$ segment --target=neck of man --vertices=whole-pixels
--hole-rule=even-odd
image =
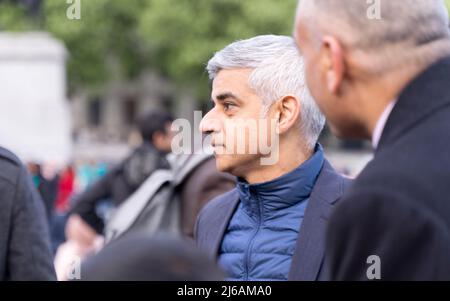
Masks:
[[[420,46],[408,53],[404,53],[404,48],[396,51],[392,50],[392,53],[402,53],[403,61],[402,65],[396,65],[381,74],[368,74],[359,70],[360,79],[358,85],[357,105],[361,110],[361,114],[358,118],[362,125],[362,133],[364,138],[371,139],[377,124],[388,105],[393,101],[397,100],[401,92],[411,81],[437,61],[446,57],[450,56],[450,39],[441,39],[429,44]],[[373,59],[375,61],[382,64],[382,61]],[[360,61],[364,57],[359,57]],[[365,56],[365,60],[370,59]],[[354,57],[352,61],[356,62]]]
[[[242,177],[250,184],[264,183],[278,178],[292,171],[298,167],[312,156],[314,152],[314,149],[307,150],[303,143],[292,137],[283,137],[285,138],[280,140],[278,159],[274,164],[266,165],[261,164],[260,158],[258,158],[252,167],[245,168],[246,172]],[[301,136],[298,133],[297,136]]]
[[[361,93],[360,101],[362,102],[363,114],[365,138],[372,139],[376,126],[382,115],[390,103],[397,100],[402,90],[416,77],[426,68],[410,67],[399,70],[395,70],[386,74],[381,75],[374,80],[373,79],[369,81],[360,89]]]

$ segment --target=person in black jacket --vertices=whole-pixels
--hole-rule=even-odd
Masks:
[[[356,0],[304,0],[300,2],[295,33],[298,46],[306,61],[306,75],[309,87],[319,106],[327,117],[334,132],[342,137],[371,139],[375,152],[374,160],[367,165],[331,216],[327,237],[326,258],[329,265],[329,278],[335,280],[450,280],[450,37],[448,12],[442,0],[393,0],[372,4]]]
[[[66,241],[58,247],[55,256],[55,267],[58,280],[66,280],[68,276],[67,265],[75,258],[83,258],[96,251],[102,244],[102,236],[104,229],[104,222],[103,217],[98,215],[100,203],[106,202],[115,207],[120,206],[155,170],[171,168],[165,156],[171,149],[171,142],[173,135],[170,129],[173,119],[169,113],[157,111],[148,111],[139,116],[136,123],[142,138],[142,144],[138,147],[127,157],[75,199],[65,226],[65,235]]]
[[[23,281],[44,281],[56,279],[55,273],[52,261],[53,257],[50,248],[50,240],[44,207],[39,195],[32,183],[30,176],[18,158],[5,149],[0,148],[0,203],[1,207],[0,214],[0,280]]]
[[[141,145],[132,151],[132,153],[98,181],[91,186],[76,199],[70,214],[80,216],[83,221],[99,234],[103,233],[104,221],[96,214],[96,206],[100,201],[111,200],[114,206],[117,207],[133,193],[154,170],[161,169],[166,169],[170,167],[165,155],[171,151],[171,140],[173,135],[169,129],[173,120],[171,115],[165,112],[151,111],[140,116],[137,121],[137,126],[140,132],[143,141]]]

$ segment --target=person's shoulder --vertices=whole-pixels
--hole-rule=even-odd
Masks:
[[[2,147],[0,147],[0,164],[10,164],[20,168],[22,165],[22,164],[19,158],[10,151]]]
[[[365,271],[356,272],[363,266],[359,264],[365,262],[369,255],[377,255],[391,268],[384,274],[383,279],[388,280],[394,276],[398,281],[399,273],[407,272],[408,270],[403,271],[397,267],[405,267],[404,262],[415,262],[428,267],[423,271],[430,271],[429,267],[436,264],[435,273],[443,264],[444,254],[448,254],[450,243],[446,221],[432,210],[420,203],[414,202],[400,191],[374,189],[370,187],[360,187],[344,197],[329,219],[329,227],[327,233],[328,259],[333,270],[331,278],[335,280],[355,280],[365,276]],[[338,263],[347,262],[346,266]]]
[[[403,232],[411,234],[411,228],[418,231],[412,231],[417,233],[425,229],[446,229],[446,220],[426,204],[412,201],[411,198],[400,191],[375,189],[368,187],[362,187],[353,190],[343,198],[337,207],[330,221],[336,228],[344,229],[348,233],[365,233],[369,231],[375,231],[378,233],[385,233],[394,232],[398,234]]]
[[[360,190],[381,193],[393,192],[401,190],[406,193],[409,188],[420,188],[420,181],[411,173],[412,163],[401,159],[405,154],[400,154],[396,151],[387,150],[389,151],[382,153],[376,155],[373,160],[368,163],[355,180],[352,190]]]
[[[343,197],[341,203],[349,208],[353,208],[351,212],[365,211],[363,210],[373,211],[388,210],[383,214],[397,214],[399,212],[408,210],[415,206],[419,206],[421,202],[417,202],[417,196],[427,194],[427,190],[417,177],[411,175],[405,168],[401,168],[404,163],[399,163],[390,156],[382,154],[374,158],[361,172],[355,180],[352,186]]]
[[[203,207],[199,215],[199,219],[201,217],[213,215],[214,215],[224,211],[223,210],[225,207],[233,205],[233,200],[235,200],[239,198],[238,190],[235,188],[231,190],[214,198]]]
[[[13,181],[21,171],[24,167],[19,158],[10,151],[4,148],[0,147],[0,176],[1,178],[10,182],[14,182]]]
[[[331,203],[338,201],[347,191],[350,187],[353,184],[354,180],[341,174],[335,170],[331,164],[326,160],[325,160],[321,171],[316,181],[314,189],[314,193],[321,196],[321,198],[327,200]]]

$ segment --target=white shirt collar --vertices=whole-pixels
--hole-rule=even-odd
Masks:
[[[372,145],[374,149],[377,149],[380,140],[385,127],[387,121],[397,101],[396,99],[388,104],[380,117],[377,122],[372,136]]]

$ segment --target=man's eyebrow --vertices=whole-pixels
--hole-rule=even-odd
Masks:
[[[220,94],[216,96],[216,99],[219,101],[223,101],[230,98],[236,100],[236,101],[240,101],[240,100],[237,96],[230,92],[226,92],[221,94]]]

